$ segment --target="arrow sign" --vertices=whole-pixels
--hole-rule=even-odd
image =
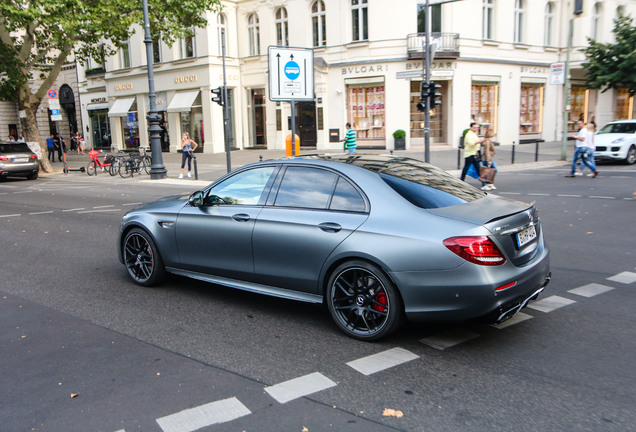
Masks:
[[[273,101],[305,101],[314,99],[314,81],[313,50],[306,48],[296,48],[288,47],[270,46],[268,50],[269,80],[269,99]]]

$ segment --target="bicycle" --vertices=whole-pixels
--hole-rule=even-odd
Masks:
[[[142,171],[149,175],[149,166],[151,165],[151,161],[150,156],[132,153],[127,158],[123,158],[120,162],[119,167],[119,173],[122,178],[132,177],[136,173],[141,173]]]
[[[108,173],[112,176],[117,175],[117,170],[114,164],[115,160],[115,156],[104,153],[103,161],[99,159],[99,154],[103,152],[102,150],[97,151],[93,149],[88,154],[91,159],[91,161],[87,164],[86,171],[89,176],[96,175],[97,171],[97,168],[101,168],[102,171],[108,170]]]

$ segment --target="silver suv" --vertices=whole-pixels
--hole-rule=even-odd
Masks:
[[[0,179],[10,176],[23,176],[30,180],[37,179],[39,172],[39,165],[37,155],[24,143],[0,141]]]

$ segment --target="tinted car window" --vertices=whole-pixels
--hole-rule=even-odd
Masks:
[[[6,154],[7,153],[30,153],[32,152],[28,146],[28,145],[24,143],[20,143],[8,144],[0,143],[0,153]]]
[[[617,134],[632,134],[636,133],[636,123],[618,123],[614,124],[608,124],[598,131],[598,134],[610,134],[608,133]]]
[[[217,204],[242,205],[257,205],[267,184],[270,179],[275,168],[273,167],[260,167],[240,172],[216,185],[210,189],[206,198],[204,204],[208,205]]]
[[[282,180],[275,202],[275,206],[308,208],[321,209],[327,209],[338,175],[332,172],[320,169],[305,167],[289,167],[286,171]]]
[[[332,199],[329,209],[336,210],[358,212],[363,212],[367,209],[363,198],[353,185],[343,178],[339,177]]]

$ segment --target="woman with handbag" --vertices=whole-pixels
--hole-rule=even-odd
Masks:
[[[189,179],[191,176],[191,166],[193,155],[194,150],[199,146],[194,140],[190,139],[189,133],[185,132],[182,135],[182,140],[181,144],[182,150],[182,160],[180,173],[178,178],[181,179],[183,178],[183,174],[186,160],[188,164],[188,171],[187,175]]]
[[[482,145],[482,166],[480,169],[480,179],[482,182],[481,190],[487,191],[490,190],[495,190],[494,179],[496,172],[496,166],[494,161],[495,147],[492,139],[494,136],[492,129],[488,129],[485,135]]]

